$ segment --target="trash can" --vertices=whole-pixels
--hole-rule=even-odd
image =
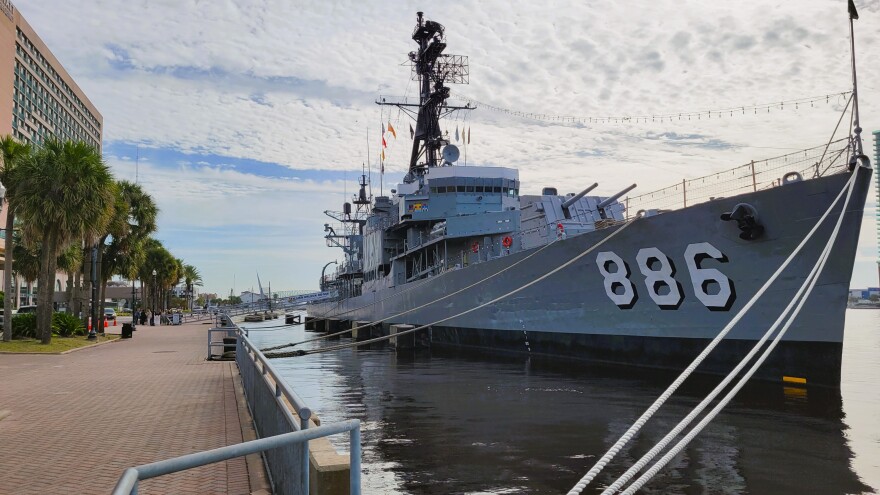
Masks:
[[[224,354],[228,352],[235,352],[236,348],[237,338],[235,337],[223,337],[224,350]]]
[[[121,334],[121,338],[125,339],[130,338],[132,338],[133,334],[133,328],[131,323],[125,323],[122,325]]]

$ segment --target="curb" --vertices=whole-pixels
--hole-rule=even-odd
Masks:
[[[126,340],[126,339],[119,338],[117,339],[109,340],[81,347],[59,352],[22,352],[0,351],[0,355],[47,355],[52,356],[63,355],[92,348],[111,343]]]

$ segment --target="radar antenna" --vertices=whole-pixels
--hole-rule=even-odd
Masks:
[[[412,38],[419,46],[418,50],[409,53],[413,79],[419,82],[419,104],[403,101],[391,102],[382,97],[375,102],[380,105],[391,105],[396,106],[405,112],[416,121],[409,170],[404,182],[413,182],[429,167],[439,166],[444,163],[441,159],[441,148],[450,143],[443,137],[439,123],[439,119],[457,110],[471,110],[476,108],[469,103],[464,106],[450,106],[445,103],[450,94],[450,89],[444,83],[459,84],[468,84],[469,69],[467,56],[442,54],[446,47],[443,25],[436,22],[424,19],[422,12],[418,12],[416,25]]]

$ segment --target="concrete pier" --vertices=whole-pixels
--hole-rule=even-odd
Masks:
[[[381,324],[370,325],[371,321],[356,321],[352,323],[352,328],[363,326],[367,326],[358,330],[354,331],[352,337],[357,341],[363,341],[382,336],[381,328]]]
[[[394,336],[398,333],[415,328],[414,325],[396,324],[390,326],[389,332],[392,336],[389,340],[389,344],[398,350],[425,349],[430,347],[430,336],[431,328],[427,328],[398,337]]]
[[[317,327],[318,323],[316,317],[306,316],[304,323],[304,331],[318,331]]]
[[[331,318],[324,320],[324,329],[325,333],[335,333],[341,331],[345,326],[345,320],[342,320],[334,318]],[[336,336],[328,338],[331,340],[335,340],[340,338],[340,336]]]

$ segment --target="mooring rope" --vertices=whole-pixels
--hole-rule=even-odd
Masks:
[[[367,324],[305,340],[298,342],[289,343],[267,348],[260,351],[264,352],[271,351],[302,344],[327,339],[345,334],[364,328],[370,327],[426,307],[439,302],[463,292],[483,283],[511,269],[543,251],[543,250],[556,243],[558,239],[553,239],[552,241],[519,260],[496,272],[474,283],[447,295],[424,304],[410,309]],[[379,302],[394,296],[398,296],[405,291],[382,299]],[[429,281],[435,281],[436,277],[429,279]]]
[[[757,292],[693,361],[655,401],[595,464],[568,493],[568,495],[578,495],[605,467],[665,402],[726,336],[730,331],[745,315],[800,252],[830,214],[836,204],[855,181],[856,173],[853,173],[844,187],[818,221],[801,242]]]
[[[287,352],[264,354],[268,358],[275,358],[290,357],[327,352],[361,346],[387,340],[409,334],[459,317],[496,303],[546,279],[571,265],[596,249],[626,229],[641,217],[637,216],[622,225],[617,229],[573,258],[547,273],[519,287],[478,306],[472,308],[425,325],[418,326],[392,335],[378,337],[362,341],[310,350],[302,350]]]
[[[616,493],[675,438],[715,399],[752,359],[785,319],[786,323],[759,359],[721,403],[722,409],[759,367],[785,334],[798,315],[805,302],[810,295],[825,265],[836,240],[854,188],[854,182],[850,182],[848,192],[835,227],[816,263],[793,298],[773,324],[740,362],[700,403],[648,452],[602,493],[602,495],[611,495]],[[662,460],[655,464],[656,470],[651,476],[635,482],[625,493],[631,493],[642,486],[667,463]],[[795,304],[794,312],[790,313]]]

